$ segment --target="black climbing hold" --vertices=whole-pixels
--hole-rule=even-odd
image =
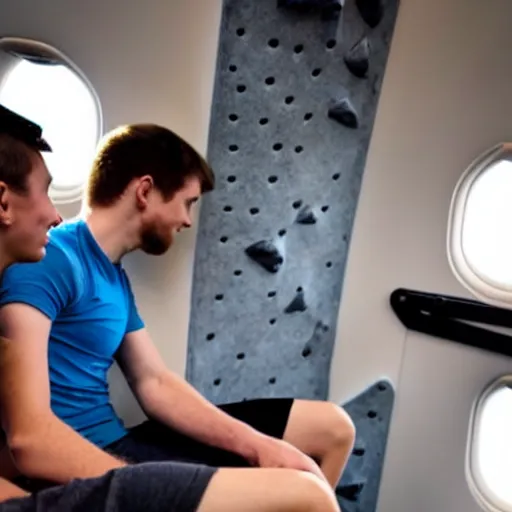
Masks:
[[[329,109],[328,114],[329,117],[339,122],[345,126],[354,129],[358,128],[359,124],[357,114],[349,99],[345,98],[337,103]]]
[[[281,238],[282,237],[286,235],[286,231],[285,229],[280,229],[282,230],[279,230],[278,234]]]
[[[377,417],[377,412],[376,412],[372,410],[370,410],[369,412],[368,410],[367,416],[372,419],[376,417]]]
[[[277,182],[278,181],[278,177],[274,175],[271,176],[270,175],[268,179],[269,183],[273,183],[272,184]]]
[[[267,294],[269,298],[271,298],[275,297],[277,292],[275,291],[269,291],[271,292],[267,292],[269,293]]]
[[[242,271],[237,269],[237,270],[234,271],[234,275],[236,276],[240,276],[242,273]]]
[[[237,358],[238,360],[242,360],[245,359],[245,353],[239,353],[238,355],[237,353]]]
[[[238,116],[235,114],[230,114],[229,119],[230,121],[235,122],[238,120]]]
[[[297,209],[301,207],[302,203],[302,201],[300,200],[296,200],[292,205],[294,209]]]
[[[327,41],[326,46],[328,49],[332,49],[336,46],[337,42],[335,39],[331,39]]]
[[[356,0],[356,5],[362,18],[371,28],[375,28],[379,24],[383,17],[384,9],[382,0]]]
[[[294,102],[294,96],[288,96],[285,98],[285,102],[288,106],[289,105]]]
[[[224,297],[223,294],[218,294],[215,296],[215,300],[220,301],[222,301]]]
[[[230,183],[234,183],[236,180],[236,176],[232,175],[231,175],[227,177],[227,181]]]
[[[321,211],[325,213],[326,212],[328,211],[329,207],[328,205],[324,205],[323,207],[322,205]]]
[[[301,290],[297,291],[296,295],[289,305],[285,308],[284,312],[288,314],[296,312],[304,312],[307,308],[304,297],[304,292]]]
[[[206,337],[207,341],[211,341],[215,338],[215,334],[213,333],[208,333]]]
[[[240,93],[242,93],[246,91],[246,86],[242,84],[237,86],[237,91]]]
[[[313,116],[313,114],[309,112],[305,114],[304,119],[305,121],[309,121]]]
[[[273,85],[275,82],[275,78],[273,77],[267,77],[265,81],[266,84],[269,85]]]
[[[221,244],[222,243],[226,243],[228,241],[228,237],[224,236],[223,235],[220,239]]]
[[[365,483],[364,478],[359,481],[355,481],[345,485],[341,485],[336,488],[336,494],[343,498],[348,500],[354,502],[358,500]]]
[[[215,386],[219,386],[221,382],[221,380],[222,379],[218,378],[214,380],[214,384]]]
[[[300,224],[310,224],[308,225],[314,224],[318,221],[314,213],[310,207],[311,206],[305,205],[299,212],[296,219],[296,222]]]
[[[309,354],[310,356],[312,352],[310,348],[309,347],[305,347],[302,352],[302,356],[305,358],[309,357]]]
[[[268,118],[262,118],[259,120],[259,124],[263,126],[267,124],[268,124],[269,121]]]
[[[251,209],[249,210],[251,215],[255,215],[259,213],[259,209],[254,207],[253,208],[249,208]]]
[[[273,318],[269,320],[269,322],[272,326],[273,325],[276,323],[276,319],[274,318]]]
[[[236,72],[237,70],[237,66],[235,65],[230,65],[229,68],[230,72]]]
[[[274,384],[276,383],[276,379],[275,377],[271,377],[269,380],[269,384]]]
[[[353,75],[359,78],[366,78],[369,67],[370,45],[367,37],[363,37],[360,41],[355,44],[347,53],[344,58],[345,63],[347,67]]]
[[[252,259],[268,271],[272,273],[276,273],[282,264],[284,259],[275,245],[271,242],[263,240],[255,243],[245,249],[246,254]]]
[[[353,455],[359,457],[363,456],[365,453],[365,449],[361,447],[355,447],[353,450]]]
[[[332,179],[336,181],[337,180],[340,178],[340,174],[339,173],[335,173],[332,177]]]
[[[272,48],[277,48],[279,45],[279,40],[277,38],[273,38],[268,41],[268,45]]]
[[[238,36],[241,37],[245,34],[245,29],[243,28],[238,28],[236,33],[237,33]]]
[[[304,48],[305,47],[301,44],[299,44],[294,47],[294,53],[299,54],[303,52]]]
[[[377,385],[379,391],[384,391],[388,388],[387,387],[385,384],[381,383],[379,383],[378,386]]]

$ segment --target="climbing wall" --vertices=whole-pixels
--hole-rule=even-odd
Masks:
[[[374,512],[377,507],[380,483],[388,436],[395,394],[391,383],[386,380],[381,380],[369,387],[349,402],[342,405],[354,422],[357,431],[355,446],[344,473],[336,488],[337,497],[343,512]]]
[[[217,189],[203,199],[197,242],[192,297],[187,370],[187,379],[215,404],[255,397],[293,396],[299,398],[326,398],[335,331],[346,261],[353,221],[397,10],[397,0],[347,0],[343,6],[340,1],[225,0],[223,10],[209,141],[208,158],[217,176]]]

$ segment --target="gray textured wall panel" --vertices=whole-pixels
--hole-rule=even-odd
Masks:
[[[343,476],[337,487],[336,493],[343,512],[371,512],[376,511],[380,484],[394,402],[395,392],[390,382],[382,380],[369,387],[352,400],[343,406],[355,423],[357,434],[354,450]]]
[[[215,404],[255,397],[291,396],[305,398],[326,398],[336,324],[350,234],[397,9],[397,0],[382,0],[384,16],[374,28],[363,20],[364,4],[376,4],[373,0],[348,1],[335,19],[325,19],[320,13],[278,8],[276,0],[226,0],[223,11],[209,142],[208,156],[218,179],[217,189],[203,198],[195,262],[187,368],[187,379]],[[273,244],[283,260],[276,272],[270,272],[248,255],[245,249],[262,240]],[[327,116],[330,108],[347,98],[357,117],[341,110],[341,122]],[[369,68],[365,73],[365,55],[369,48]],[[292,302],[293,313],[286,311]]]

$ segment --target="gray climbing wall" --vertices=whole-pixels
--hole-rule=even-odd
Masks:
[[[347,467],[336,489],[336,493],[343,512],[372,512],[376,511],[383,464],[384,460],[395,395],[392,385],[386,379],[375,383],[352,400],[343,406],[354,422],[357,432],[355,446]]]
[[[187,367],[187,379],[211,401],[219,403],[258,397],[292,396],[299,398],[327,398],[329,372],[348,247],[358,195],[397,11],[397,0],[347,0],[343,7],[339,1],[225,0],[223,11],[209,141],[208,158],[217,174],[218,188],[203,199],[195,261]]]

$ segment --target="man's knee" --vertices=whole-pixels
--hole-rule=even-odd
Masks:
[[[311,473],[296,470],[267,468],[237,468],[220,469],[212,479],[199,506],[198,512],[233,512],[241,510],[247,512],[339,512],[339,507],[332,489],[327,484]]]

